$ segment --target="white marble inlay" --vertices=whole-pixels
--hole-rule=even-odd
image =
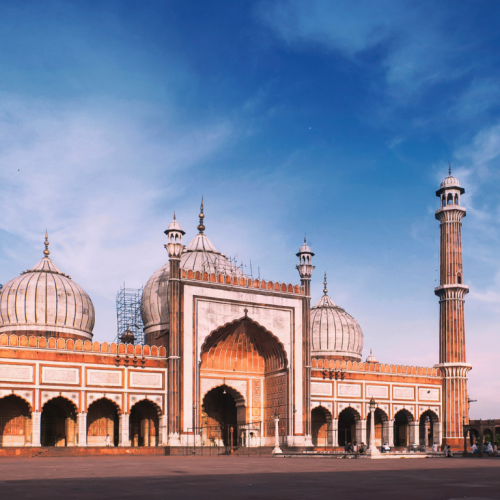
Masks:
[[[29,366],[21,365],[0,365],[0,381],[12,381],[33,382],[33,367]]]
[[[332,383],[312,382],[311,385],[311,394],[332,396]]]
[[[339,396],[361,397],[361,385],[355,384],[351,384],[339,383],[338,386],[338,392]]]

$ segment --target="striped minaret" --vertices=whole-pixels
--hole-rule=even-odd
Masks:
[[[471,367],[466,360],[464,308],[465,296],[469,290],[463,283],[462,250],[461,235],[462,218],[466,216],[466,209],[459,204],[464,190],[457,179],[452,176],[450,167],[449,175],[442,183],[436,194],[440,199],[440,207],[434,215],[440,223],[440,283],[434,292],[439,298],[440,310],[439,333],[439,367],[443,375],[442,414],[443,443],[459,448],[463,447],[463,422],[468,423],[467,374]]]

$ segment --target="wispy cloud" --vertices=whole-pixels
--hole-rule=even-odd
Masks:
[[[3,95],[0,104],[0,191],[3,208],[0,229],[26,241],[31,248],[39,248],[41,254],[44,229],[49,228],[52,256],[62,270],[68,273],[89,292],[99,310],[108,309],[108,314],[97,317],[96,334],[108,337],[114,330],[114,324],[100,319],[114,316],[114,296],[120,283],[125,280],[140,285],[159,265],[157,247],[152,241],[168,223],[165,212],[159,208],[168,209],[168,218],[174,200],[179,200],[189,187],[189,170],[221,148],[232,136],[229,122],[213,122],[204,126],[186,127],[184,131],[167,117],[138,104],[116,108],[116,103],[88,102],[67,106],[39,100],[23,100],[15,96]],[[26,267],[24,255],[22,268],[1,273],[9,279]],[[183,172],[184,180],[174,181],[178,172]],[[146,118],[157,124],[149,127]]]

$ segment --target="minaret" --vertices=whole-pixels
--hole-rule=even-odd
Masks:
[[[168,378],[168,429],[169,435],[168,442],[170,446],[180,446],[180,440],[181,379],[180,320],[180,260],[183,250],[182,237],[185,233],[177,221],[176,220],[175,211],[173,220],[165,232],[169,241],[165,246],[169,255],[170,272],[169,293],[170,320],[169,337]]]
[[[299,263],[296,267],[299,273],[301,280],[301,284],[304,289],[303,314],[302,323],[303,321],[303,362],[305,367],[303,392],[304,396],[304,412],[303,419],[304,423],[305,445],[312,446],[311,427],[311,326],[310,324],[311,310],[310,300],[311,301],[310,285],[312,273],[315,267],[312,264],[312,258],[314,255],[307,243],[304,236],[304,243],[296,255],[299,259]]]
[[[459,181],[451,175],[451,166],[448,175],[435,195],[440,198],[440,207],[435,214],[436,219],[440,221],[440,283],[434,292],[439,298],[440,310],[439,333],[439,367],[443,376],[442,400],[443,404],[442,415],[443,443],[462,448],[463,443],[463,422],[468,423],[467,373],[472,368],[466,361],[464,308],[465,296],[469,290],[463,283],[462,250],[461,233],[462,219],[466,214],[465,208],[460,205],[460,199],[465,190],[460,185]]]

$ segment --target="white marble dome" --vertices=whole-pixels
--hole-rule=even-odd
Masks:
[[[455,187],[460,188],[460,184],[458,180],[450,174],[450,175],[445,178],[441,183],[440,188],[451,188]]]
[[[15,333],[19,335],[37,335],[61,337],[91,339],[95,321],[95,313],[93,304],[88,294],[67,275],[61,272],[49,257],[48,242],[46,237],[46,247],[43,259],[32,268],[6,283],[0,290],[0,333]]]
[[[356,320],[343,309],[335,304],[331,298],[327,295],[326,280],[326,273],[325,276],[325,283],[324,294],[318,302],[311,310],[311,355],[314,357],[323,357],[349,359],[360,361],[364,342],[362,330]]]

